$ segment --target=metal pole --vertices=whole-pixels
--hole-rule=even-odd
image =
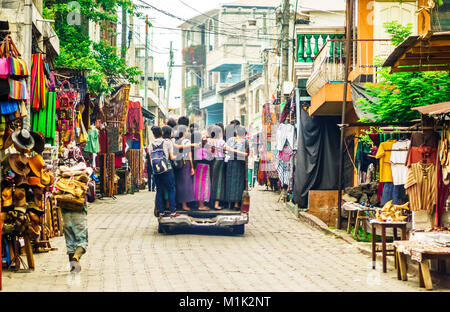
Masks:
[[[347,99],[348,80],[350,60],[350,41],[352,34],[353,10],[353,0],[346,0],[346,13],[347,19],[346,24],[346,48],[345,71],[344,87],[341,120],[341,124],[345,124],[346,105]],[[345,134],[345,127],[340,128],[340,144],[339,165],[338,188],[338,215],[336,228],[339,229],[341,228],[341,211],[342,203],[343,177],[343,169],[344,161],[343,154]]]
[[[30,72],[31,72],[32,54],[32,0],[25,0],[25,9],[24,7],[25,15],[25,20],[26,20],[23,30],[24,46],[23,57],[25,61]],[[31,99],[27,99],[27,106],[28,114],[24,117],[23,122],[23,128],[29,130],[31,126],[30,124],[31,116],[30,117],[31,111]],[[27,80],[27,86],[30,93],[31,87],[31,79],[30,76]]]
[[[125,6],[122,6],[122,25],[121,48],[121,57],[124,61],[126,59],[127,45],[127,18],[126,14],[127,14]]]
[[[146,15],[146,19],[145,24],[146,22],[145,29],[145,57],[144,61],[145,65],[144,76],[144,106],[147,110],[149,109],[148,104],[148,15]]]

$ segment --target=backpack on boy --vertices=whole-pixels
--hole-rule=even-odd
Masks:
[[[152,145],[153,148],[151,154],[151,162],[152,174],[157,175],[164,173],[170,170],[170,167],[169,162],[165,155],[163,147],[164,143],[164,141],[158,146]]]

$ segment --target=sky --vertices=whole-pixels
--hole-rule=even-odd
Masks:
[[[140,9],[143,14],[148,14],[150,21],[154,26],[149,30],[153,37],[150,54],[154,57],[154,72],[164,72],[167,79],[168,77],[169,48],[171,40],[174,53],[174,65],[182,65],[181,46],[181,31],[177,30],[170,30],[158,28],[163,27],[176,28],[183,23],[183,21],[164,14],[153,9]],[[188,19],[200,15],[199,11],[203,13],[216,8],[219,8],[221,4],[228,4],[237,0],[151,0],[133,0],[136,5],[145,5],[143,2],[150,4],[154,7],[163,10],[183,19]],[[170,91],[169,108],[178,108],[181,104],[181,67],[173,67]],[[298,11],[301,7],[310,8],[316,8],[320,10],[326,10],[341,9],[345,8],[345,0],[298,0]],[[145,37],[145,25],[143,20],[136,20],[135,24],[138,29],[139,35],[134,36],[136,43],[144,43]],[[190,7],[186,6],[183,2],[187,3]],[[291,3],[296,1],[291,0]]]
[[[181,54],[181,31],[170,30],[157,28],[162,27],[176,28],[184,22],[166,15],[152,9],[140,9],[143,14],[148,14],[150,21],[154,27],[150,28],[150,39],[153,35],[153,40],[150,53],[154,58],[154,72],[164,72],[167,79],[168,77],[169,48],[171,40],[174,53],[174,65],[182,65]],[[142,0],[157,8],[163,10],[183,19],[188,19],[201,14],[186,6],[178,0]],[[181,67],[174,67],[172,70],[172,76],[170,90],[169,108],[178,108],[181,104]],[[226,4],[232,2],[232,0],[183,0],[185,3],[201,12],[206,12],[212,9],[217,8],[222,4]],[[138,32],[140,34],[135,36],[135,41],[145,43],[145,27],[143,21],[136,21],[135,24],[140,24]],[[135,4],[140,5],[145,5],[140,1],[134,0]]]

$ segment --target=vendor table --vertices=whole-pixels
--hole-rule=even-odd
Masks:
[[[364,233],[365,238],[367,234],[365,223],[364,220],[368,220],[369,218],[368,214],[371,212],[375,212],[377,210],[374,208],[369,208],[361,205],[357,203],[350,202],[346,202],[343,206],[344,210],[348,211],[348,218],[347,233],[351,233],[351,226],[353,219],[355,224],[355,236],[359,237],[359,228],[361,222]]]
[[[406,234],[407,230],[406,228],[407,222],[383,222],[375,220],[370,220],[372,228],[372,258],[373,262],[372,266],[374,270],[376,267],[376,252],[380,252],[376,250],[377,245],[376,242],[376,229],[381,228],[382,247],[381,252],[382,252],[382,256],[383,272],[386,273],[387,272],[386,265],[386,256],[395,256],[395,250],[393,253],[389,253],[393,250],[386,250],[386,228],[392,228],[394,233],[394,240],[398,239],[397,238],[397,230],[399,227],[402,231],[402,240],[406,240]]]
[[[397,269],[397,278],[405,281],[407,280],[406,257],[410,256],[412,260],[418,262],[419,266],[419,283],[420,287],[424,287],[428,290],[432,290],[432,282],[428,262],[425,260],[434,259],[443,260],[450,259],[450,247],[441,247],[435,244],[435,243],[419,241],[397,241],[393,243],[396,250],[396,257],[398,262]]]

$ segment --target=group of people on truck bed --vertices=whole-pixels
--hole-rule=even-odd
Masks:
[[[156,187],[156,205],[160,214],[164,214],[165,208],[169,208],[171,216],[178,216],[176,209],[178,203],[184,211],[190,211],[190,203],[198,202],[198,210],[222,209],[227,206],[238,209],[246,186],[246,160],[248,148],[247,131],[237,120],[232,121],[228,126],[224,127],[221,123],[210,125],[203,131],[194,123],[189,125],[189,119],[183,115],[178,120],[170,119],[164,127],[152,126],[152,132],[155,139],[146,149],[146,165],[149,181],[149,191]]]

